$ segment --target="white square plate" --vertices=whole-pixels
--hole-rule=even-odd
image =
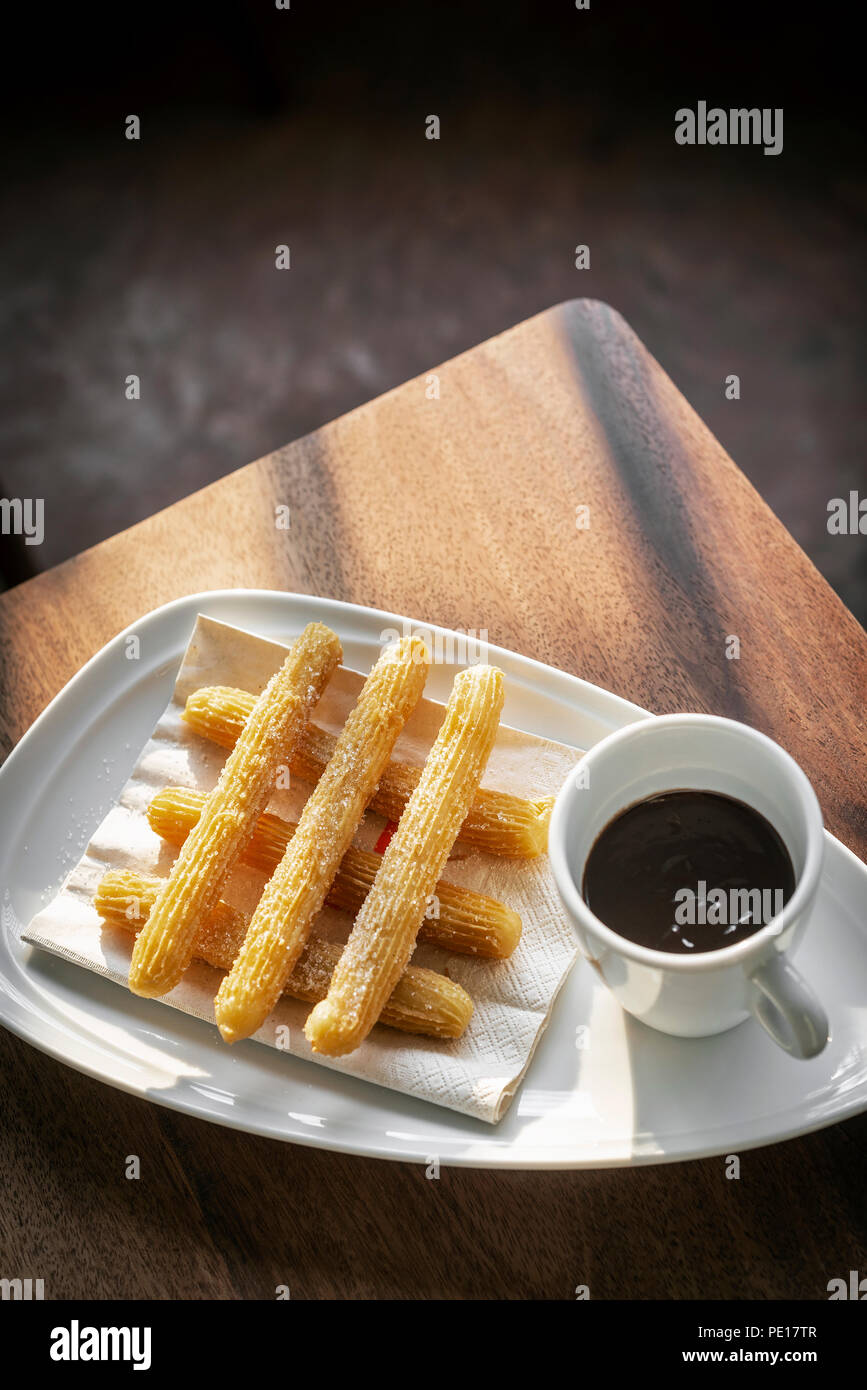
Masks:
[[[118,795],[170,696],[177,668],[198,612],[278,641],[288,642],[312,619],[328,623],[342,638],[345,664],[367,672],[378,654],[382,629],[403,626],[404,618],[331,600],[268,591],[236,590],[193,595],[157,609],[114,639],[82,669],[39,717],[0,770],[0,882],[4,886],[0,938],[0,1022],[35,1046],[91,1076],[167,1106],[243,1130],[328,1149],[388,1158],[480,1167],[547,1168],[622,1166],[735,1152],[813,1130],[867,1109],[867,936],[863,923],[867,868],[830,835],[820,902],[797,960],[830,1014],[832,1038],[823,1055],[809,1062],[794,1061],[776,1048],[752,1020],[719,1037],[695,1040],[666,1038],[625,1015],[583,961],[574,968],[516,1099],[504,1119],[494,1127],[247,1042],[229,1050],[210,1025],[157,1003],[137,998],[119,986],[19,941],[19,930],[56,892]],[[582,749],[646,712],[584,681],[502,649],[488,648],[507,678],[506,723]],[[455,668],[436,664],[426,688],[434,698],[446,698]],[[140,638],[140,660],[120,660],[129,632]],[[446,632],[420,621],[411,624],[446,639]],[[589,1023],[589,1046],[576,1047]]]

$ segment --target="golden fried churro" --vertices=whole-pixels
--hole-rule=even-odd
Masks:
[[[447,1039],[462,1036],[473,1010],[472,1000],[460,985],[433,971],[411,966],[402,974],[378,1021],[405,1032]],[[116,870],[103,875],[93,901],[98,912],[107,922],[137,932],[150,914],[163,881],[126,870]],[[248,925],[247,916],[220,900],[198,927],[193,947],[193,957],[224,971],[230,969],[244,939]],[[313,1004],[326,997],[329,981],[341,954],[341,946],[311,936],[284,987],[284,994]]]
[[[382,860],[375,882],[357,917],[324,1001],[314,1006],[304,1030],[314,1050],[332,1056],[344,1055],[358,1047],[373,1027],[398,978],[408,964],[431,891],[442,870],[493,748],[504,698],[502,673],[489,666],[474,666],[456,677],[440,731],[425,763],[422,774]]]
[[[273,791],[276,773],[283,760],[287,760],[342,653],[338,637],[321,623],[309,624],[292,646],[284,662],[259,697],[195,827],[185,843],[163,887],[146,926],[135,942],[128,982],[133,993],[151,997],[167,993],[177,984],[189,963],[198,924],[218,900],[225,880],[239,857]]]
[[[216,1019],[224,1040],[232,1043],[257,1031],[274,1007],[304,945],[312,925],[391,754],[396,739],[420,697],[430,661],[423,640],[409,636],[384,651],[368,677],[336,743],[331,759],[304,807],[295,832],[254,913],[241,951],[220,987],[215,1002]]]
[[[457,952],[501,960],[512,954],[521,936],[522,923],[519,914],[496,899],[441,879],[435,885],[429,912],[421,926],[418,940]],[[205,793],[170,786],[155,794],[146,812],[151,829],[170,844],[180,847],[195,824],[206,800]],[[382,856],[350,845],[345,853],[325,900],[326,905],[356,915],[372,885]],[[266,811],[261,817],[241,857],[241,862],[270,876],[283,856],[297,825]]]
[[[548,825],[554,797],[528,799],[486,788],[479,788],[458,834],[461,839],[492,854],[524,858],[536,856],[546,850]],[[231,687],[211,686],[196,691],[188,698],[183,717],[197,733],[227,748],[233,747],[243,728],[255,697],[242,690]],[[372,808],[391,820],[398,821],[421,775],[421,768],[394,761],[387,766],[370,804]],[[313,724],[309,724],[291,760],[292,773],[315,784],[329,760],[336,740],[333,735]]]

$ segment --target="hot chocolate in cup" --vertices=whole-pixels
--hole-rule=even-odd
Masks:
[[[653,1028],[682,1037],[720,1034],[753,1016],[780,1047],[799,1059],[817,1055],[828,1042],[828,1022],[824,1010],[791,961],[809,924],[819,887],[825,842],[821,811],[814,790],[801,768],[777,743],[740,722],[702,714],[676,714],[638,721],[598,742],[573,769],[557,797],[549,830],[549,852],[557,887],[583,952],[625,1010]],[[660,882],[654,859],[654,817],[643,804],[658,799],[689,821],[721,798],[743,808],[722,819],[731,834],[728,848],[704,858],[696,823],[687,826],[687,855],[673,819],[672,848],[683,861],[683,895],[671,907],[673,932],[682,931],[685,939],[658,932]],[[718,885],[689,873],[711,863],[725,876],[740,845],[741,831],[750,837],[750,870],[730,880],[758,893],[779,876],[781,892],[774,893],[770,915],[728,923],[730,942],[726,943],[725,920],[718,935],[681,926],[676,917],[682,908],[689,924],[690,893],[695,894],[693,909],[706,919],[709,900],[718,916],[724,907]],[[587,877],[590,855],[607,873]],[[590,902],[603,903],[608,922],[591,909]],[[792,871],[785,892],[782,881],[785,860]],[[681,793],[710,793],[711,797],[688,797],[677,805]],[[671,858],[667,863],[668,883],[677,881]],[[707,834],[718,833],[719,820],[709,820]],[[618,864],[622,870],[623,892],[618,891]]]

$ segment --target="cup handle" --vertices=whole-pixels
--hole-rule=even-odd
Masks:
[[[750,980],[754,987],[749,1005],[754,1016],[776,1044],[793,1057],[807,1059],[818,1055],[828,1042],[829,1030],[827,1015],[811,989],[782,953],[776,953],[750,973]]]

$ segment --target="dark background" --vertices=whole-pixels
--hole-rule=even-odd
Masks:
[[[864,272],[867,189],[861,166],[861,47],[850,6],[592,2],[586,13],[567,0],[530,4],[334,4],[328,0],[186,5],[145,6],[34,8],[6,50],[1,100],[5,149],[0,274],[3,381],[0,495],[45,497],[46,541],[38,548],[3,541],[6,582],[56,563],[220,476],[553,303],[578,295],[605,299],[622,313],[861,621],[867,620],[866,539],[828,536],[827,501],[867,485],[864,463]],[[784,153],[766,158],[759,147],[677,147],[673,112],[703,99],[712,105],[784,107]],[[291,245],[292,270],[275,271],[274,247]],[[574,269],[575,244],[590,244],[591,270]],[[142,117],[141,141],[123,138],[128,113]],[[141,376],[141,401],[124,399],[127,374]],[[741,400],[724,399],[727,374],[741,376]],[[441,140],[425,139],[425,117],[440,116]]]

